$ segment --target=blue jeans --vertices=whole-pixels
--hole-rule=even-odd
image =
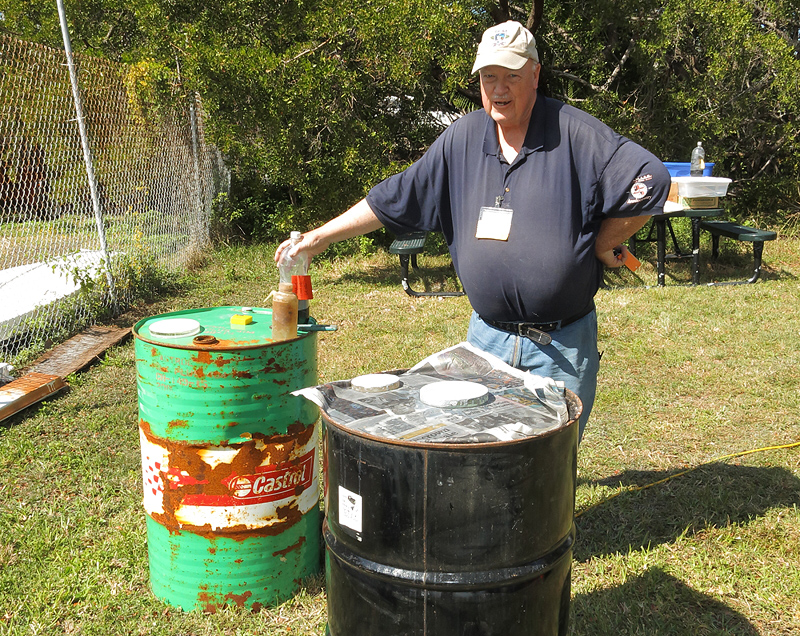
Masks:
[[[471,318],[467,338],[468,342],[482,350],[494,355],[513,367],[562,382],[579,397],[583,405],[583,410],[579,424],[579,434],[581,438],[591,412],[596,393],[599,358],[597,346],[597,313],[593,311],[577,321],[550,333],[553,341],[548,345],[540,345],[522,336],[500,330],[486,323],[474,311]]]

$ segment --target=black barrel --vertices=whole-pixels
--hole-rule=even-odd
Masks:
[[[398,442],[351,431],[324,415],[325,517],[323,532],[327,549],[328,632],[330,636],[565,636],[568,628],[579,417],[582,406],[575,395],[567,391],[570,422],[541,435],[508,442],[462,444]]]

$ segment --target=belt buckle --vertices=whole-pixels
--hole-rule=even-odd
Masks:
[[[537,344],[544,345],[549,345],[552,341],[552,337],[546,332],[531,326],[524,327],[520,325],[518,330],[520,335],[526,337]]]

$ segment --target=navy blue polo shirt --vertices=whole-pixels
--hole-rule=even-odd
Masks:
[[[661,213],[671,179],[662,162],[640,146],[619,135],[590,114],[538,94],[523,148],[510,166],[501,153],[494,121],[481,109],[458,119],[434,142],[424,156],[407,169],[372,187],[366,200],[381,222],[396,235],[415,230],[443,232],[458,275],[474,310],[485,319],[499,321],[547,322],[575,317],[589,307],[601,281],[603,265],[595,258],[594,245],[602,220],[611,217],[628,217]],[[510,233],[507,241],[475,238],[481,206],[495,206],[498,196],[503,196],[501,207],[513,209]]]

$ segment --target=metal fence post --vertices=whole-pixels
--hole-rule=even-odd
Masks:
[[[95,219],[101,248],[106,264],[106,274],[112,306],[115,313],[117,312],[117,302],[114,282],[104,227],[92,157],[85,126],[80,90],[74,63],[68,26],[63,1],[57,0],[60,23],[66,56],[82,147]]]
[[[190,118],[192,142],[195,189],[197,201],[197,207],[198,217],[201,216],[203,208],[203,201],[200,174],[198,152],[199,152],[197,119],[195,103],[196,103],[196,96],[192,92],[190,104]],[[197,228],[195,228],[195,238],[199,239]]]
[[[0,215],[4,228],[0,248],[0,360],[24,360],[92,323],[105,311],[118,312],[147,297],[151,290],[148,284],[189,265],[198,248],[208,244],[211,203],[217,194],[228,190],[230,176],[217,149],[207,145],[203,132],[205,117],[200,96],[195,93],[188,111],[185,91],[152,103],[128,81],[142,69],[71,51],[64,7],[60,7],[69,65],[64,63],[65,45],[55,48],[23,41],[0,31]],[[100,278],[103,298],[85,297],[79,286],[100,277],[99,268],[105,268],[109,283]]]

